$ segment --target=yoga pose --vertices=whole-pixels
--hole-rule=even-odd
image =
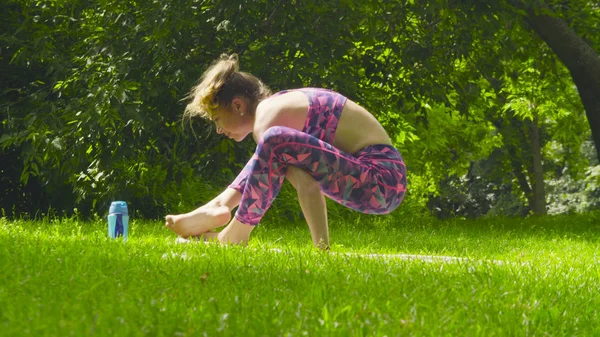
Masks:
[[[227,244],[247,243],[251,232],[259,222],[278,194],[286,177],[296,189],[301,208],[309,227],[314,245],[323,249],[329,249],[328,223],[325,196],[352,209],[368,214],[386,214],[397,208],[403,200],[406,189],[406,168],[400,153],[393,147],[389,136],[374,116],[354,102],[338,93],[326,89],[304,88],[283,91],[273,94],[256,76],[239,71],[237,55],[223,55],[210,66],[190,93],[191,100],[184,113],[184,118],[201,117],[215,121],[217,132],[240,142],[251,132],[257,144],[254,154],[234,181],[219,195],[208,203],[189,213],[166,216],[166,226],[182,237],[200,236]],[[227,224],[220,233],[212,230]],[[238,207],[232,220],[231,212]]]

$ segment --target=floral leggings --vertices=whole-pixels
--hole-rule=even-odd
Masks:
[[[287,167],[292,166],[297,167],[307,172],[319,183],[322,193],[334,200],[352,209],[369,214],[386,214],[397,208],[403,200],[406,189],[406,169],[402,156],[393,146],[382,144],[369,146],[352,155],[343,152],[330,144],[304,132],[291,128],[278,126],[269,128],[260,140],[252,157],[230,187],[242,192],[242,199],[234,217],[239,221],[249,225],[257,225],[278,194],[285,178]]]

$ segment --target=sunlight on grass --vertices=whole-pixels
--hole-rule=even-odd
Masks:
[[[72,219],[33,222],[0,220],[0,261],[4,267],[0,273],[0,323],[6,336],[106,335],[231,336],[294,336],[499,335],[594,335],[600,332],[597,323],[599,302],[598,224],[594,216],[439,222],[425,219],[397,227],[392,218],[379,222],[331,225],[332,252],[321,252],[311,247],[308,229],[303,225],[260,225],[248,247],[226,247],[197,243],[176,245],[174,235],[163,228],[161,222],[133,221],[129,241],[109,240],[104,221],[83,222]],[[465,260],[437,261],[397,259],[345,253],[382,254],[412,254],[461,257]]]

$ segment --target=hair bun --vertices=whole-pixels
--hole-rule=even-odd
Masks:
[[[228,53],[224,53],[220,55],[219,61],[222,62],[226,62],[231,63],[231,64],[236,72],[239,71],[239,57],[237,53],[227,54]]]
[[[206,117],[210,118],[214,110],[220,105],[225,106],[230,103],[234,96],[244,96],[252,102],[257,102],[269,96],[271,93],[270,89],[256,77],[250,74],[239,71],[239,59],[238,54],[234,53],[230,54],[222,53],[219,58],[214,61],[201,77],[199,83],[193,87],[188,96],[192,100],[186,107],[183,117],[188,118],[195,116]]]

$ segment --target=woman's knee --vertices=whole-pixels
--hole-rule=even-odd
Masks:
[[[274,126],[267,129],[263,134],[260,140],[261,143],[265,144],[271,144],[273,145],[283,143],[289,140],[291,134],[298,130],[290,128],[281,126]]]

